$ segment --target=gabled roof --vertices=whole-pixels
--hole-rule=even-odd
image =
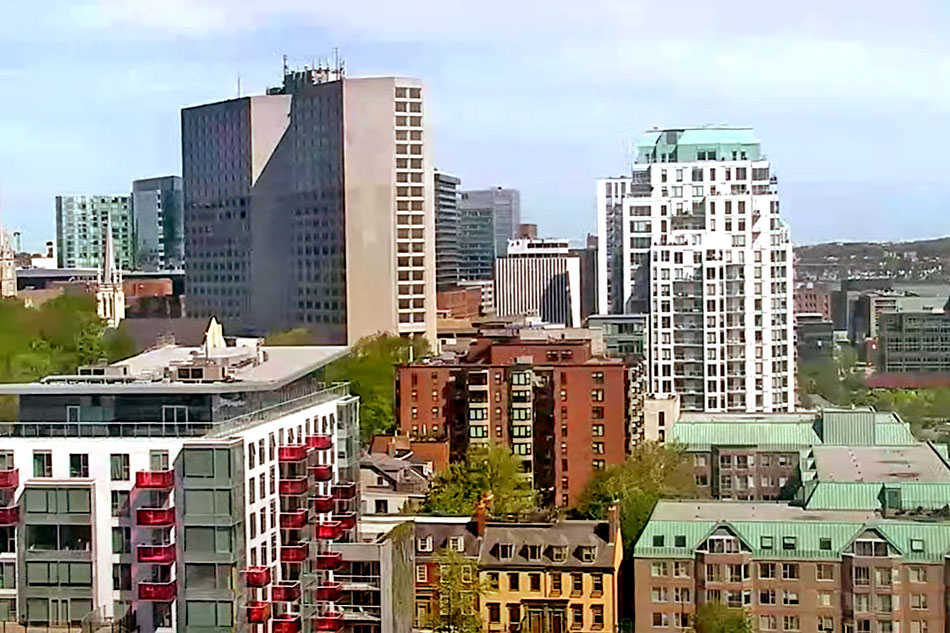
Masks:
[[[609,524],[604,522],[581,520],[564,520],[551,523],[538,524],[510,523],[487,523],[480,553],[480,564],[485,568],[513,567],[584,568],[612,569],[614,562],[614,546],[618,544],[609,542]],[[527,545],[541,545],[541,561],[530,561],[525,554]],[[568,551],[566,561],[553,561],[551,546],[566,546]],[[499,547],[502,543],[514,545],[514,556],[510,559],[499,558]],[[595,557],[593,562],[584,562],[580,557],[580,547],[595,547]]]

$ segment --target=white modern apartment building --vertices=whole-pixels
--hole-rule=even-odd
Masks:
[[[339,347],[262,347],[257,340],[239,340],[228,346],[212,326],[203,348],[164,346],[112,365],[79,368],[77,375],[49,377],[36,383],[1,386],[0,393],[19,396],[19,420],[0,425],[0,561],[0,620],[44,628],[82,625],[85,631],[112,624],[122,630],[292,633],[342,630],[346,624],[340,603],[349,589],[333,574],[345,560],[334,544],[355,540],[357,498],[358,402],[345,384],[330,386],[316,381],[315,372],[347,349]]]
[[[602,179],[597,183],[598,219],[601,245],[598,263],[600,280],[599,310],[610,313],[649,313],[649,376],[651,392],[659,396],[678,394],[683,410],[764,412],[794,410],[795,399],[792,297],[793,290],[792,249],[788,229],[780,217],[777,181],[751,128],[705,127],[649,131],[638,141],[636,162],[630,177]]]
[[[577,327],[581,326],[581,279],[580,258],[572,253],[568,240],[546,239],[516,239],[507,241],[507,256],[496,258],[494,265],[494,298],[497,317],[532,315],[538,316],[546,323]]]

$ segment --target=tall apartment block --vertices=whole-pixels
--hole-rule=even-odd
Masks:
[[[458,211],[459,197],[458,188],[461,182],[459,178],[443,172],[436,171],[434,175],[436,259],[436,277],[437,291],[456,289],[460,280],[459,209]]]
[[[409,437],[449,441],[452,457],[459,458],[469,446],[487,445],[492,441],[508,446],[547,504],[565,506],[576,503],[590,477],[598,470],[624,461],[630,439],[629,419],[628,369],[622,361],[593,356],[590,340],[532,340],[514,339],[478,340],[464,358],[408,363],[397,368],[397,420],[401,432]]]
[[[508,241],[507,255],[495,259],[494,292],[496,316],[503,317],[526,315],[537,315],[546,323],[577,327],[582,326],[581,311],[581,258],[573,254],[567,240],[537,239],[522,239]]]
[[[466,280],[492,280],[493,259],[505,255],[508,241],[519,237],[521,221],[520,200],[520,191],[511,189],[498,188],[483,190],[463,191],[459,202],[460,218],[460,237],[461,277]]]
[[[343,603],[352,602],[353,583],[334,576],[345,560],[336,543],[355,540],[358,454],[358,402],[345,385],[324,385],[314,375],[345,348],[265,347],[248,338],[226,346],[217,327],[211,326],[203,347],[163,346],[115,364],[80,367],[76,375],[49,377],[37,383],[2,386],[1,393],[19,396],[19,420],[0,424],[0,562],[4,580],[0,595],[0,616],[25,626],[97,628],[112,625],[126,631],[267,631],[278,633],[343,630]]]
[[[600,307],[628,313],[650,312],[649,373],[651,391],[659,395],[678,395],[685,410],[762,412],[792,410],[795,405],[795,380],[792,249],[788,229],[779,216],[777,181],[754,133],[748,128],[709,127],[703,128],[656,130],[645,133],[638,143],[638,157],[630,179],[606,179],[598,183],[599,230],[604,247],[599,255]]]
[[[130,197],[126,195],[110,196],[56,196],[56,251],[58,256],[57,265],[62,268],[102,268],[107,227],[111,226],[117,264],[121,270],[132,270],[135,263],[135,239]]]
[[[285,72],[283,85],[262,94],[182,110],[182,144],[185,209],[186,288],[190,311],[197,316],[216,315],[233,328],[264,332],[299,326],[309,328],[322,343],[345,343],[379,332],[426,336],[435,342],[435,251],[432,170],[428,163],[423,88],[418,80],[397,77],[345,78],[341,70],[307,69]]]
[[[162,177],[137,180],[132,182],[132,212],[134,219],[137,269],[147,271],[170,270],[181,270],[184,262],[184,237],[183,186],[181,177],[175,176]]]

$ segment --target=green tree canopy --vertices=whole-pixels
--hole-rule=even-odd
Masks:
[[[482,497],[488,492],[491,496],[490,512],[494,517],[523,516],[537,509],[537,497],[529,481],[520,471],[519,463],[506,447],[494,445],[488,448],[470,448],[464,459],[451,465],[434,479],[423,504],[423,511],[430,514],[447,515],[471,515]]]
[[[360,339],[347,356],[332,363],[326,368],[326,377],[329,382],[349,381],[352,393],[360,397],[361,436],[365,442],[374,435],[391,433],[395,430],[394,397],[395,369],[398,364],[430,355],[431,351],[427,341],[420,337],[409,338],[385,334]]]
[[[288,330],[269,334],[264,340],[264,344],[270,346],[293,346],[314,345],[314,338],[311,332],[305,328],[295,328]]]
[[[483,629],[478,607],[478,599],[484,592],[484,588],[479,578],[477,563],[454,550],[444,549],[435,556],[438,567],[437,599],[441,608],[436,608],[427,625],[432,631],[450,633],[482,633]]]
[[[617,504],[620,512],[621,531],[626,551],[630,551],[647,522],[657,501],[662,498],[693,497],[698,495],[695,483],[692,464],[679,447],[651,442],[645,442],[638,445],[623,464],[612,466],[596,474],[589,482],[583,493],[575,513],[582,518],[606,520],[609,507]]]
[[[729,607],[717,601],[703,603],[691,618],[691,624],[695,633],[752,633],[751,621],[748,613],[742,609]]]

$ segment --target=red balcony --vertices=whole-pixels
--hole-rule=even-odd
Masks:
[[[174,470],[165,470],[163,471],[142,471],[136,472],[136,487],[144,489],[150,489],[169,490],[174,487]]]
[[[316,524],[315,531],[316,538],[321,539],[327,539],[334,540],[340,537],[342,533],[341,524],[339,521],[324,521]]]
[[[342,565],[342,553],[338,552],[331,552],[327,553],[321,553],[316,556],[316,568],[322,570],[334,570],[338,568]]]
[[[328,612],[314,618],[314,630],[319,631],[338,631],[342,629],[344,625],[344,617],[342,612]]]
[[[272,600],[282,602],[292,602],[298,600],[301,594],[301,589],[299,581],[292,583],[281,583],[275,584],[272,588]]]
[[[320,496],[313,497],[313,510],[318,513],[323,513],[332,512],[334,508],[334,500],[333,496],[324,495]]]
[[[12,469],[8,470],[4,470],[0,471],[0,489],[7,489],[16,488],[19,483],[18,469]]]
[[[299,495],[305,493],[309,487],[309,483],[307,477],[298,477],[300,478],[282,479],[279,481],[278,488],[279,494],[284,495]]]
[[[307,445],[311,448],[318,450],[327,450],[332,448],[333,444],[332,437],[329,435],[312,435],[307,438]]]
[[[333,494],[336,499],[341,500],[346,500],[355,498],[356,494],[356,483],[348,483],[346,484],[341,484],[333,486]]]
[[[245,574],[246,582],[247,586],[260,588],[271,584],[271,570],[267,567],[251,567],[246,569]]]
[[[319,585],[316,590],[316,596],[317,600],[334,602],[340,600],[342,596],[342,585],[339,583],[331,583],[327,584]]]
[[[273,618],[272,623],[272,629],[273,633],[299,633],[301,629],[301,621],[299,616],[295,615],[281,615]]]
[[[299,529],[305,527],[308,522],[308,512],[306,509],[285,513],[281,513],[280,518],[280,527],[287,529]]]
[[[356,513],[349,513],[334,515],[334,520],[338,521],[341,525],[341,529],[345,531],[355,529],[357,520],[356,517]]]
[[[265,602],[257,601],[248,602],[247,609],[247,621],[254,624],[263,623],[270,619],[271,611],[270,604]]]
[[[310,468],[311,475],[318,481],[324,482],[332,480],[333,474],[332,466],[328,465],[318,465]]]
[[[281,548],[280,558],[282,562],[288,562],[297,563],[305,561],[307,559],[309,552],[309,546],[306,544],[302,544],[298,545],[285,546]]]
[[[175,512],[174,508],[143,508],[137,510],[137,525],[141,526],[162,527],[174,526],[175,520]]]
[[[176,599],[176,585],[175,581],[165,582],[140,582],[138,585],[138,596],[139,600],[150,601],[158,601],[167,602]]]
[[[306,445],[288,445],[278,447],[278,460],[281,462],[298,462],[306,459],[310,447]]]
[[[8,526],[17,524],[19,521],[19,512],[18,507],[14,506],[12,507],[4,508],[0,508],[0,526]]]
[[[158,564],[171,563],[175,561],[175,544],[167,544],[165,545],[139,545],[137,549],[137,559],[139,563],[154,563]]]

